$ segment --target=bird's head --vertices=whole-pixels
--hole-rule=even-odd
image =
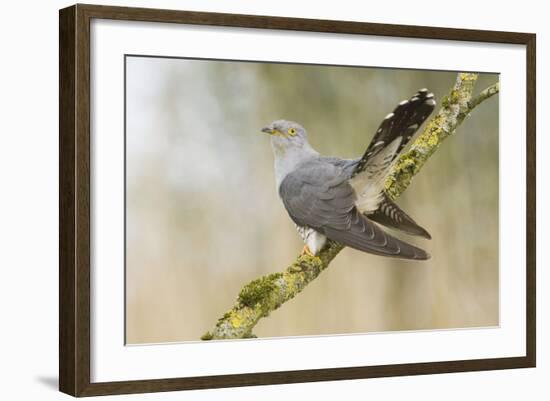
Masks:
[[[270,135],[272,144],[275,149],[282,150],[290,148],[301,148],[307,145],[307,134],[305,129],[299,124],[291,121],[283,120],[276,120],[261,130],[261,131]]]

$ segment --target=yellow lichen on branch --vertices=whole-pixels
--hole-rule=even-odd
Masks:
[[[214,329],[200,337],[204,340],[236,338],[253,338],[252,329],[261,318],[266,317],[273,311],[277,309],[284,303],[295,297],[299,293],[325,269],[336,255],[344,247],[331,241],[318,256],[300,255],[295,262],[286,268],[284,272],[271,274],[252,281],[244,286],[239,293],[236,304],[218,320]]]
[[[386,192],[390,198],[395,200],[410,184],[413,178],[446,138],[453,134],[458,126],[463,120],[465,115],[470,111],[469,104],[477,78],[477,74],[469,73],[459,73],[454,86],[449,95],[443,98],[441,107],[436,116],[429,121],[424,130],[413,143],[409,151],[400,156],[385,183]]]
[[[234,306],[219,319],[212,330],[204,334],[202,340],[247,338],[254,337],[252,330],[260,320],[297,295],[327,267],[334,258],[345,246],[330,241],[316,257],[301,255],[281,273],[274,273],[255,280],[245,285],[241,290]],[[457,128],[475,107],[488,98],[499,92],[499,84],[497,83],[484,90],[476,97],[472,97],[477,74],[471,73],[459,73],[454,86],[448,96],[443,98],[441,107],[436,116],[429,121],[424,130],[413,143],[409,151],[400,156],[385,183],[386,193],[393,199],[398,198],[410,184],[413,178],[446,138],[453,134]]]

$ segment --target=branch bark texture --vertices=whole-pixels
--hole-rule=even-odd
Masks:
[[[204,334],[202,340],[247,338],[254,337],[252,330],[260,320],[297,295],[327,267],[344,246],[329,240],[318,256],[301,255],[289,266],[284,271],[264,276],[247,284],[241,289],[236,302],[217,322],[212,330]],[[423,131],[413,143],[409,151],[400,156],[385,183],[385,188],[389,197],[395,200],[406,190],[414,177],[447,137],[451,136],[473,109],[485,100],[499,92],[499,83],[494,84],[474,97],[473,90],[478,74],[468,73],[459,73],[449,94],[443,98],[441,107],[437,115],[430,120]]]

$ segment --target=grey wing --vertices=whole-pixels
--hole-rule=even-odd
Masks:
[[[332,240],[362,251],[379,255],[409,259],[425,260],[429,258],[428,254],[423,250],[402,241],[386,233],[375,224],[362,215],[355,205],[356,194],[348,181],[349,175],[341,168],[329,163],[317,162],[302,166],[285,177],[279,189],[280,196],[291,218],[297,225],[310,227],[323,234]]]

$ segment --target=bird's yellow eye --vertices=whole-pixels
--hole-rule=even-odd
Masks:
[[[289,135],[294,136],[296,135],[296,129],[294,128],[289,128],[288,131],[287,131]]]

